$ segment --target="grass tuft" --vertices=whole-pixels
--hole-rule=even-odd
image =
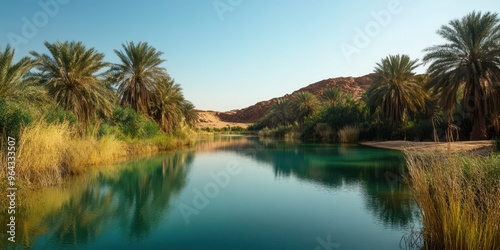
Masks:
[[[406,153],[406,159],[410,176],[409,183],[421,211],[423,223],[423,236],[425,244],[425,249],[500,249],[500,198],[500,158],[496,155],[485,158],[470,156],[428,154]]]
[[[358,142],[360,133],[360,129],[358,127],[354,126],[347,126],[339,130],[338,134],[339,138],[339,142],[344,143],[350,143],[350,144]]]

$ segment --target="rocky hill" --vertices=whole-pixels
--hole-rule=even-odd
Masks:
[[[343,77],[326,79],[315,83],[313,83],[290,94],[286,94],[281,98],[291,98],[296,92],[303,91],[307,91],[317,96],[321,95],[324,89],[331,87],[337,87],[346,93],[350,93],[356,98],[360,98],[363,93],[371,86],[372,82],[373,74],[369,74],[361,77]],[[277,98],[274,98],[269,100],[259,102],[251,106],[242,109],[216,113],[220,120],[225,122],[242,123],[254,123],[265,115]]]

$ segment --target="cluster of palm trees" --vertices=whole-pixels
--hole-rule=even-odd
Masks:
[[[117,64],[112,64],[104,61],[104,54],[100,53],[93,48],[87,48],[82,42],[57,42],[53,43],[45,42],[48,53],[31,52],[31,57],[23,57],[18,62],[14,62],[14,50],[8,45],[0,54],[0,98],[12,107],[28,107],[32,113],[54,104],[74,114],[77,119],[79,128],[82,132],[92,123],[111,115],[114,107],[118,104],[124,107],[129,107],[145,116],[155,120],[164,132],[169,132],[184,124],[193,125],[197,119],[197,114],[194,109],[194,105],[184,98],[180,85],[176,84],[161,65],[165,61],[161,57],[163,53],[144,42],[136,43],[130,42],[122,45],[122,51],[114,50],[121,62]]]
[[[475,140],[488,138],[487,125],[493,126],[498,133],[500,129],[500,19],[496,13],[473,12],[460,19],[454,20],[447,25],[442,26],[438,32],[448,43],[427,48],[423,63],[429,65],[427,74],[417,75],[414,70],[420,66],[418,60],[413,60],[407,55],[390,55],[380,61],[375,67],[373,83],[359,102],[359,109],[364,109],[364,103],[372,109],[372,114],[382,118],[385,126],[405,129],[407,123],[418,116],[430,120],[434,128],[434,138],[438,137],[435,128],[438,122],[446,119],[449,128],[459,128],[454,123],[457,113],[472,123],[472,129],[469,138]],[[265,117],[255,125],[256,128],[286,126],[296,123],[301,127],[307,119],[321,124],[327,121],[346,119],[339,114],[328,114],[341,110],[343,105],[350,111],[348,104],[353,102],[352,97],[348,98],[339,88],[325,89],[319,99],[309,92],[297,92],[289,99],[281,98],[276,100]],[[370,127],[374,116],[363,121]],[[317,117],[311,117],[316,111]],[[359,122],[359,118],[350,120]],[[358,126],[361,124],[350,124]]]
[[[488,13],[473,12],[460,19],[454,20],[438,29],[438,34],[448,42],[425,49],[426,54],[423,59],[424,64],[429,64],[427,75],[419,76],[414,73],[414,69],[418,66],[417,60],[412,60],[406,55],[388,56],[376,65],[374,82],[366,94],[368,104],[378,107],[391,121],[404,121],[409,114],[418,112],[426,109],[443,110],[449,123],[453,123],[453,113],[458,111],[464,113],[472,123],[471,140],[487,139],[487,122],[496,127],[497,131],[500,117],[500,19],[496,13]]]
[[[295,93],[289,98],[278,98],[271,106],[267,114],[263,119],[264,126],[275,127],[292,125],[296,123],[300,126],[302,126],[306,119],[319,110],[340,104],[348,100],[352,100],[352,96],[345,94],[339,87],[331,87],[324,90],[322,94],[319,98],[307,91],[300,91]]]

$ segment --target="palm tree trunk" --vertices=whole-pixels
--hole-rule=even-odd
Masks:
[[[472,130],[470,136],[470,140],[484,140],[488,139],[487,132],[486,122],[484,116],[480,116],[479,110],[475,110],[472,115],[472,124],[473,122]]]

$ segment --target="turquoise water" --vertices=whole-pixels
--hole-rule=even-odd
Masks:
[[[25,243],[35,249],[282,249],[398,249],[402,236],[408,233],[411,226],[421,224],[418,209],[400,175],[405,175],[401,152],[357,146],[346,146],[304,143],[290,143],[235,136],[217,136],[201,140],[195,148],[127,162],[112,168],[77,178],[67,187],[42,191],[38,196],[54,194],[65,197],[44,205],[51,208],[38,213],[43,218],[38,222],[32,218],[30,240]]]

